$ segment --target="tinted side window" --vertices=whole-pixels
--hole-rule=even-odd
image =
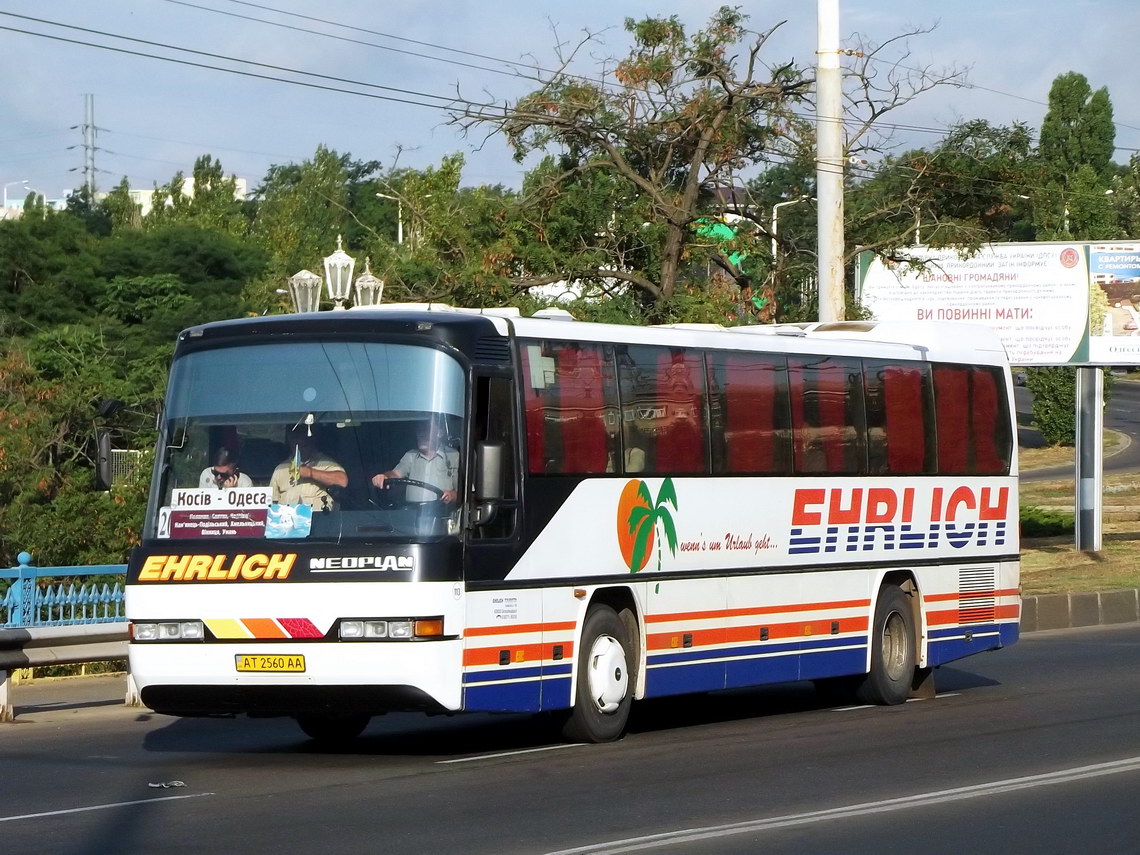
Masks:
[[[796,473],[859,474],[865,467],[862,367],[859,359],[816,356],[788,356],[793,436],[794,464]]]
[[[994,367],[935,365],[934,371],[938,440],[938,468],[942,474],[1002,474],[1008,472],[1012,453],[1012,435],[1005,389],[1004,372]]]
[[[713,352],[707,355],[712,433],[713,472],[717,474],[789,474],[791,470],[791,436],[786,359],[779,355]]]
[[[708,443],[703,358],[700,352],[679,348],[628,346],[617,350],[622,405],[623,471],[630,473],[704,473],[708,471]]]
[[[920,363],[887,363],[875,360],[864,360],[864,379],[867,431],[868,473],[873,475],[886,474],[930,474],[936,471],[933,407],[933,395],[928,364]]]
[[[971,367],[972,402],[971,417],[971,437],[974,454],[974,464],[973,471],[977,474],[1003,474],[1008,472],[1012,454],[1012,434],[1006,396],[1005,372],[996,368],[984,366]]]
[[[618,415],[616,383],[610,346],[587,342],[524,342],[521,349],[521,361],[527,436],[528,470],[535,474],[591,474],[613,471],[618,451]]]

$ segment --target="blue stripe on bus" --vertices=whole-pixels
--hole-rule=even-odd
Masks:
[[[690,650],[651,655],[648,659],[649,666],[687,662],[695,662],[707,659],[769,654],[809,652],[854,644],[865,645],[866,636],[832,637],[799,640],[792,642],[765,644],[756,644],[740,647]]]
[[[931,631],[928,647],[928,665],[935,666],[980,652],[999,648],[1015,642],[1018,638],[1019,628],[1015,622],[1010,624],[986,624],[952,627]],[[965,638],[968,632],[970,639]]]
[[[537,712],[541,709],[540,698],[541,683],[537,679],[516,683],[489,685],[475,685],[464,687],[464,709],[470,711],[521,712]]]
[[[567,662],[562,664],[509,669],[500,667],[496,669],[464,672],[463,677],[463,683],[476,683],[488,681],[557,676],[562,675],[568,676],[571,672],[571,664]]]
[[[474,683],[486,681],[515,679],[539,677],[542,673],[542,667],[527,667],[529,668],[509,669],[500,668],[496,670],[469,672],[463,674],[463,683]]]

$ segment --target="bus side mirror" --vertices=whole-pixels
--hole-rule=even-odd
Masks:
[[[476,450],[475,496],[477,502],[482,503],[500,501],[503,497],[503,481],[505,444],[497,441],[485,441],[478,444]]]
[[[111,461],[111,432],[106,429],[96,429],[96,477],[99,488],[103,490],[109,490],[112,486],[113,479]]]

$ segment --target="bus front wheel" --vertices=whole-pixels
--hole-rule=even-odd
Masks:
[[[632,699],[632,688],[630,684],[630,643],[627,628],[616,612],[608,606],[598,605],[589,609],[583,628],[578,656],[575,696],[569,716],[563,728],[563,735],[570,741],[596,743],[616,740],[623,734],[628,720]]]
[[[901,704],[908,698],[915,674],[916,654],[914,617],[909,597],[898,586],[890,585],[882,589],[876,606],[872,635],[871,668],[855,694],[861,703],[888,705]]]
[[[367,726],[370,720],[369,715],[345,715],[341,716],[329,715],[298,716],[296,720],[302,731],[313,740],[323,744],[331,745],[350,742],[358,737]]]

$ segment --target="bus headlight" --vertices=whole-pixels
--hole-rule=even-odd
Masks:
[[[443,618],[420,618],[418,619],[341,619],[338,624],[339,639],[351,641],[384,640],[408,640],[430,638],[439,638],[443,636]]]
[[[194,620],[190,621],[136,622],[130,624],[130,637],[132,641],[141,642],[204,641],[204,629],[202,621]]]

